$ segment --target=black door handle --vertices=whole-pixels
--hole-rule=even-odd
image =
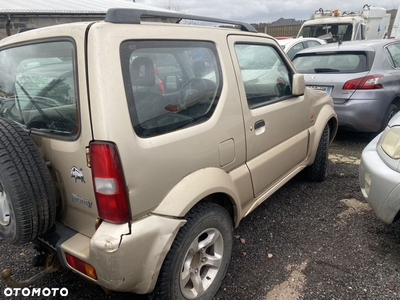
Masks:
[[[257,129],[265,126],[265,121],[263,120],[259,120],[255,123],[254,128]]]

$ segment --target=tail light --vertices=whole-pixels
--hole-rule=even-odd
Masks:
[[[379,79],[383,77],[384,76],[379,74],[377,75],[372,75],[360,78],[353,79],[348,81],[343,85],[342,89],[345,90],[369,89],[382,89],[383,87],[381,83],[379,83]]]
[[[97,275],[95,270],[93,266],[67,253],[65,253],[66,259],[69,265],[74,269],[94,279],[95,280],[97,280]]]
[[[116,145],[109,142],[91,142],[89,151],[93,182],[99,217],[104,220],[110,222],[120,224],[128,222],[131,218],[128,195],[122,166]]]

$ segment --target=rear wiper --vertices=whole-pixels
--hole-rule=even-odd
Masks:
[[[72,132],[68,131],[59,130],[55,129],[41,128],[37,128],[33,127],[29,129],[33,131],[39,131],[39,132],[55,134],[68,135],[72,134]]]
[[[340,70],[339,69],[327,68],[316,68],[314,69],[315,73],[333,72],[340,72]]]

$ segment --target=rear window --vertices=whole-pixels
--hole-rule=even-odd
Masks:
[[[125,88],[132,125],[137,135],[143,138],[153,137],[200,124],[207,121],[212,115],[218,102],[222,85],[222,76],[215,45],[209,42],[183,41],[126,41],[121,46],[121,64],[123,72]]]
[[[356,73],[361,72],[368,71],[367,59],[367,55],[363,52],[337,52],[333,53],[320,53],[302,54],[298,55],[294,58],[293,63],[298,72],[303,73]]]
[[[78,132],[77,111],[77,95],[75,86],[74,57],[75,48],[73,43],[69,41],[56,41],[27,45],[6,49],[0,52],[0,64],[2,71],[0,75],[0,116],[18,123],[27,129],[43,133],[64,136],[75,136]]]

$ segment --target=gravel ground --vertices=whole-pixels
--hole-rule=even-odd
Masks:
[[[282,188],[246,218],[235,231],[235,237],[232,260],[226,277],[215,299],[241,300],[246,299],[286,300],[305,299],[313,300],[318,299],[400,299],[400,223],[385,225],[377,219],[363,198],[359,188],[358,175],[358,165],[361,152],[369,140],[361,135],[351,134],[339,134],[330,148],[331,159],[328,179],[322,183],[311,183],[304,180],[300,174]],[[46,277],[37,283],[34,287],[67,288],[69,293],[64,299],[147,299],[145,296],[117,293],[106,295],[101,288],[86,281],[72,272],[64,270]],[[0,269],[11,267],[17,279],[24,279],[37,273],[38,269],[31,267],[31,261],[34,251],[31,246],[11,246],[0,240]],[[5,286],[1,281],[0,286],[0,299],[26,299],[26,297],[8,297],[4,296]]]

